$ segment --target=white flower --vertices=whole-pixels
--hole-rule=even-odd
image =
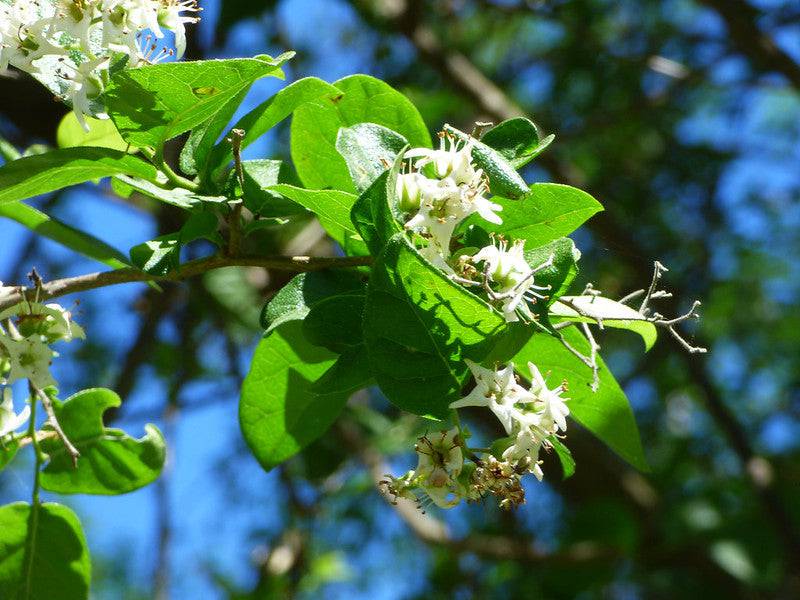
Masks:
[[[426,436],[421,438],[416,447],[418,458],[418,465],[415,471],[419,484],[432,501],[440,507],[447,508],[454,506],[461,501],[460,486],[456,480],[463,467],[463,455],[459,438],[460,432],[456,427],[430,439]]]
[[[158,19],[159,23],[167,29],[173,31],[175,35],[175,45],[178,59],[182,57],[185,51],[186,45],[186,38],[184,25],[188,23],[193,24],[200,20],[198,17],[181,14],[185,12],[194,13],[198,12],[202,9],[197,6],[197,0],[162,0],[162,7],[159,13]]]
[[[553,257],[535,269],[531,268],[524,256],[524,240],[518,240],[508,249],[507,241],[501,240],[498,247],[493,244],[483,248],[471,258],[474,264],[484,263],[483,269],[490,283],[494,285],[490,300],[501,302],[501,309],[507,321],[512,322],[519,320],[518,312],[529,321],[533,318],[527,303],[536,301],[544,298],[538,291],[548,290],[549,286],[536,286],[534,280],[535,273],[551,266]]]
[[[566,404],[567,399],[560,397],[564,390],[562,385],[553,389],[549,389],[539,369],[530,361],[528,367],[531,373],[531,385],[530,392],[535,398],[531,406],[538,419],[538,426],[542,429],[549,432],[566,431],[566,418],[569,414],[569,410]]]
[[[512,432],[515,423],[521,416],[520,410],[516,407],[517,403],[528,403],[534,400],[530,393],[517,383],[514,374],[514,363],[509,363],[504,369],[494,370],[485,368],[466,358],[466,363],[472,373],[476,383],[475,388],[465,397],[450,404],[450,408],[460,408],[469,406],[488,407],[496,416],[508,434]]]
[[[0,354],[5,353],[10,365],[10,371],[6,378],[5,384],[10,384],[20,379],[28,379],[34,385],[40,389],[57,384],[50,373],[49,368],[52,361],[53,353],[46,342],[42,341],[40,336],[34,336],[17,340],[6,335],[0,334]]]
[[[72,313],[55,303],[44,305],[40,303],[30,302],[22,302],[0,312],[0,321],[16,316],[16,327],[22,331],[22,336],[27,337],[34,334],[43,335],[49,343],[60,341],[70,342],[74,339],[85,339],[85,333],[82,327],[72,321]]]
[[[11,389],[8,387],[3,388],[2,401],[0,404],[0,439],[18,430],[28,422],[30,415],[30,407],[26,406],[19,414],[14,413],[14,409]]]
[[[472,152],[475,142],[471,140],[459,149],[459,143],[453,135],[443,132],[440,136],[440,149],[416,148],[408,151],[405,156],[409,158],[421,157],[415,164],[416,169],[421,169],[430,164],[436,177],[440,179],[451,178],[456,185],[465,184],[471,184],[482,178],[482,171],[473,166]]]
[[[70,102],[80,122],[85,126],[84,115],[106,117],[89,102],[102,94],[111,59],[116,52],[129,55],[129,66],[133,67],[174,54],[172,50],[163,49],[158,53],[149,40],[164,38],[164,30],[173,30],[178,57],[183,54],[186,44],[185,24],[198,21],[196,14],[201,10],[194,0],[34,0],[0,0],[0,70],[13,66],[28,73],[37,74],[41,71],[38,61],[48,59],[42,66],[69,82],[68,90],[60,95]],[[144,31],[151,31],[141,44]]]
[[[439,150],[417,148],[407,151],[404,158],[419,158],[412,164],[415,171],[399,175],[396,188],[399,208],[404,212],[416,212],[405,224],[406,229],[418,232],[428,239],[428,247],[422,254],[435,265],[451,273],[452,269],[447,263],[450,253],[450,244],[453,233],[461,221],[475,213],[491,223],[500,224],[502,220],[497,213],[503,207],[490,201],[485,195],[489,190],[483,171],[474,167],[472,156],[473,142],[468,142],[459,148],[459,143],[451,134],[442,134]],[[426,177],[425,172],[427,166],[435,177]]]
[[[538,456],[545,439],[543,434],[536,426],[522,426],[518,432],[514,443],[504,451],[502,458],[514,464],[520,461],[529,461],[528,468],[537,478],[541,482],[543,478],[543,473]]]

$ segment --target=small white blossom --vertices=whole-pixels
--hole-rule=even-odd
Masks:
[[[428,246],[421,252],[430,262],[446,271],[454,273],[446,261],[450,256],[450,243],[456,227],[465,219],[475,213],[491,223],[500,224],[502,220],[497,213],[503,208],[487,199],[488,185],[482,170],[475,167],[472,158],[473,142],[461,145],[451,134],[442,134],[441,147],[437,150],[418,148],[410,150],[405,154],[406,158],[417,159],[413,164],[413,171],[399,175],[397,185],[398,206],[402,212],[414,213],[405,225],[406,229],[418,232],[428,240]],[[426,170],[433,173],[433,177],[426,176]]]
[[[513,463],[518,463],[522,461],[528,462],[528,468],[541,482],[543,478],[543,473],[538,456],[541,448],[545,440],[543,433],[536,426],[526,425],[522,425],[519,430],[513,444],[506,449],[502,455],[503,459]]]
[[[531,406],[535,414],[539,417],[538,426],[542,429],[549,432],[566,431],[566,418],[569,414],[569,410],[566,404],[567,399],[560,397],[564,390],[563,385],[553,389],[549,389],[539,369],[530,361],[528,367],[531,373],[531,386],[530,391],[535,398]]]
[[[16,431],[22,427],[28,422],[30,415],[30,407],[26,405],[19,414],[15,413],[13,403],[12,392],[9,387],[4,387],[2,394],[2,402],[0,402],[0,439]]]
[[[66,83],[61,96],[72,104],[74,112],[85,128],[85,115],[105,117],[97,104],[92,102],[102,94],[112,56],[116,53],[127,54],[131,68],[152,61],[155,49],[149,40],[164,38],[164,30],[173,31],[178,58],[183,54],[186,44],[185,24],[199,21],[196,15],[200,10],[196,0],[60,0],[52,1],[19,0],[0,0],[0,71],[10,66],[35,75],[43,72],[54,73]],[[176,53],[165,49],[155,55],[155,61]]]
[[[456,427],[448,431],[444,431],[438,436],[420,438],[416,448],[418,456],[418,465],[415,472],[420,486],[437,506],[448,508],[456,505],[461,501],[460,486],[456,480],[463,467],[463,455],[459,438],[460,432]]]
[[[15,305],[5,310],[0,313],[0,321],[14,317],[16,321],[16,329],[21,330],[23,338],[33,334],[43,335],[50,344],[59,341],[69,342],[75,339],[85,339],[85,332],[79,325],[72,320],[72,313],[56,303],[44,304],[33,302],[23,302]]]
[[[57,385],[49,369],[54,354],[47,343],[41,340],[41,336],[34,336],[30,338],[13,339],[7,335],[0,334],[0,355],[4,353],[10,365],[10,370],[3,383],[10,384],[20,379],[28,379],[32,384],[41,389]]]
[[[509,363],[504,369],[494,370],[483,367],[467,359],[466,363],[473,375],[476,385],[474,389],[465,397],[450,404],[450,408],[460,408],[469,406],[488,407],[496,416],[508,434],[512,432],[515,421],[519,419],[521,414],[517,404],[531,402],[535,399],[527,390],[517,383],[514,373],[514,363]]]
[[[533,317],[527,303],[545,298],[537,291],[544,291],[550,288],[546,286],[537,286],[534,281],[535,273],[552,265],[552,257],[542,265],[535,269],[531,268],[524,256],[524,240],[517,240],[509,249],[506,240],[501,240],[497,246],[493,244],[483,248],[471,258],[471,262],[477,265],[483,263],[483,270],[489,283],[493,284],[490,299],[501,303],[501,311],[508,322],[519,321],[519,314],[531,321]]]

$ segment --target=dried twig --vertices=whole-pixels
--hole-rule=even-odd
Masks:
[[[61,427],[54,410],[50,397],[41,389],[30,383],[31,389],[40,400],[45,410],[48,417],[48,422],[61,441],[71,458],[74,468],[77,468],[77,461],[80,456],[80,452],[71,442]]]

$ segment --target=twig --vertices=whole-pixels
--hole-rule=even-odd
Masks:
[[[80,456],[80,452],[71,442],[61,427],[53,408],[52,402],[48,395],[43,390],[30,383],[32,389],[39,398],[43,406],[48,417],[48,422],[59,438],[70,456],[73,464],[73,468],[77,468],[77,463]]]
[[[590,344],[590,353],[589,358],[593,374],[593,380],[591,386],[592,392],[597,392],[600,386],[599,375],[599,369],[597,361],[597,354],[600,347],[596,341],[587,323],[581,323],[582,329]]]
[[[86,274],[80,276],[55,280],[43,284],[38,299],[41,301],[70,294],[124,283],[158,281],[180,281],[203,274],[211,270],[233,266],[248,266],[296,272],[316,271],[332,268],[346,268],[371,265],[372,257],[320,257],[298,256],[242,257],[215,256],[191,261],[184,264],[177,270],[166,275],[154,275],[132,268]],[[36,297],[36,289],[19,286],[0,289],[0,310],[10,307],[24,300],[33,301]]]
[[[230,202],[232,210],[228,218],[229,234],[227,254],[232,257],[239,254],[241,246],[241,223],[243,204],[242,199],[237,199]],[[231,135],[227,140],[231,145],[234,159],[235,171],[240,187],[244,190],[244,176],[241,155],[241,145],[245,135],[245,130],[235,128],[231,130]]]

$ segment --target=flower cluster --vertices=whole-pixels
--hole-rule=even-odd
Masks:
[[[564,385],[549,389],[539,369],[532,363],[527,363],[531,376],[531,385],[527,390],[516,381],[513,362],[501,369],[494,370],[485,368],[471,361],[466,361],[475,381],[475,388],[465,397],[451,404],[450,408],[475,407],[488,407],[494,414],[513,441],[501,457],[518,467],[528,470],[540,480],[544,477],[538,456],[541,448],[548,445],[548,438],[566,430],[566,417],[569,413],[565,398],[560,397],[564,390]]]
[[[528,363],[532,383],[527,389],[518,382],[512,364],[493,370],[466,360],[475,380],[475,387],[468,395],[449,406],[454,409],[465,407],[487,407],[497,417],[508,436],[505,449],[497,452],[500,458],[484,450],[472,450],[466,447],[465,436],[459,428],[441,432],[438,436],[420,438],[415,448],[418,455],[418,467],[398,478],[389,476],[382,482],[386,490],[394,499],[403,498],[415,501],[422,507],[427,501],[443,508],[453,507],[462,500],[477,501],[490,494],[496,497],[501,508],[511,508],[525,502],[525,496],[520,477],[526,473],[531,472],[541,481],[543,477],[539,455],[541,449],[550,447],[552,438],[566,431],[566,418],[569,413],[563,393],[564,385],[550,389],[538,368],[532,363]],[[475,464],[466,464],[464,458],[466,454]],[[483,458],[476,457],[476,451],[485,454]]]
[[[417,232],[427,239],[427,246],[420,251],[431,263],[451,274],[455,274],[449,263],[451,239],[458,224],[472,214],[477,213],[484,219],[499,225],[503,220],[496,214],[502,207],[490,201],[486,196],[489,190],[487,180],[482,170],[475,167],[472,154],[474,141],[460,142],[450,132],[441,132],[439,149],[416,148],[406,152],[405,157],[413,160],[403,173],[399,174],[396,185],[399,209],[403,212],[412,215],[405,224],[406,229]]]
[[[59,341],[69,342],[77,338],[81,339],[86,338],[83,329],[72,321],[71,313],[57,304],[25,303],[14,306],[0,313],[0,384],[9,385],[20,379],[27,379],[36,387],[40,389],[56,385],[49,368],[54,354],[49,345]]]
[[[509,250],[507,241],[501,239],[497,245],[492,244],[484,247],[468,259],[469,263],[477,267],[481,265],[482,283],[490,301],[497,304],[508,322],[519,321],[521,316],[526,322],[534,319],[528,305],[546,297],[538,292],[550,290],[549,286],[535,285],[534,278],[536,274],[552,266],[553,256],[535,268],[531,268],[524,255],[524,240],[517,240]],[[473,276],[477,275],[477,269],[470,272]]]
[[[54,73],[64,85],[63,99],[71,103],[78,119],[86,128],[84,115],[103,116],[101,108],[95,104],[109,78],[108,71],[112,63],[127,57],[127,65],[134,67],[146,62],[153,62],[176,53],[165,49],[158,53],[154,40],[164,38],[164,29],[174,32],[177,55],[182,56],[186,45],[185,24],[197,22],[196,13],[200,11],[196,0],[10,0],[0,0],[0,71],[12,66],[34,75],[48,76]]]
[[[423,500],[414,492],[421,491],[424,497],[442,508],[449,508],[458,504],[465,493],[464,485],[458,480],[464,466],[462,447],[463,441],[459,429],[455,428],[430,437],[426,436],[420,437],[415,447],[418,458],[417,468],[398,478],[388,476],[383,483],[389,493],[395,498],[406,498],[422,504]]]

